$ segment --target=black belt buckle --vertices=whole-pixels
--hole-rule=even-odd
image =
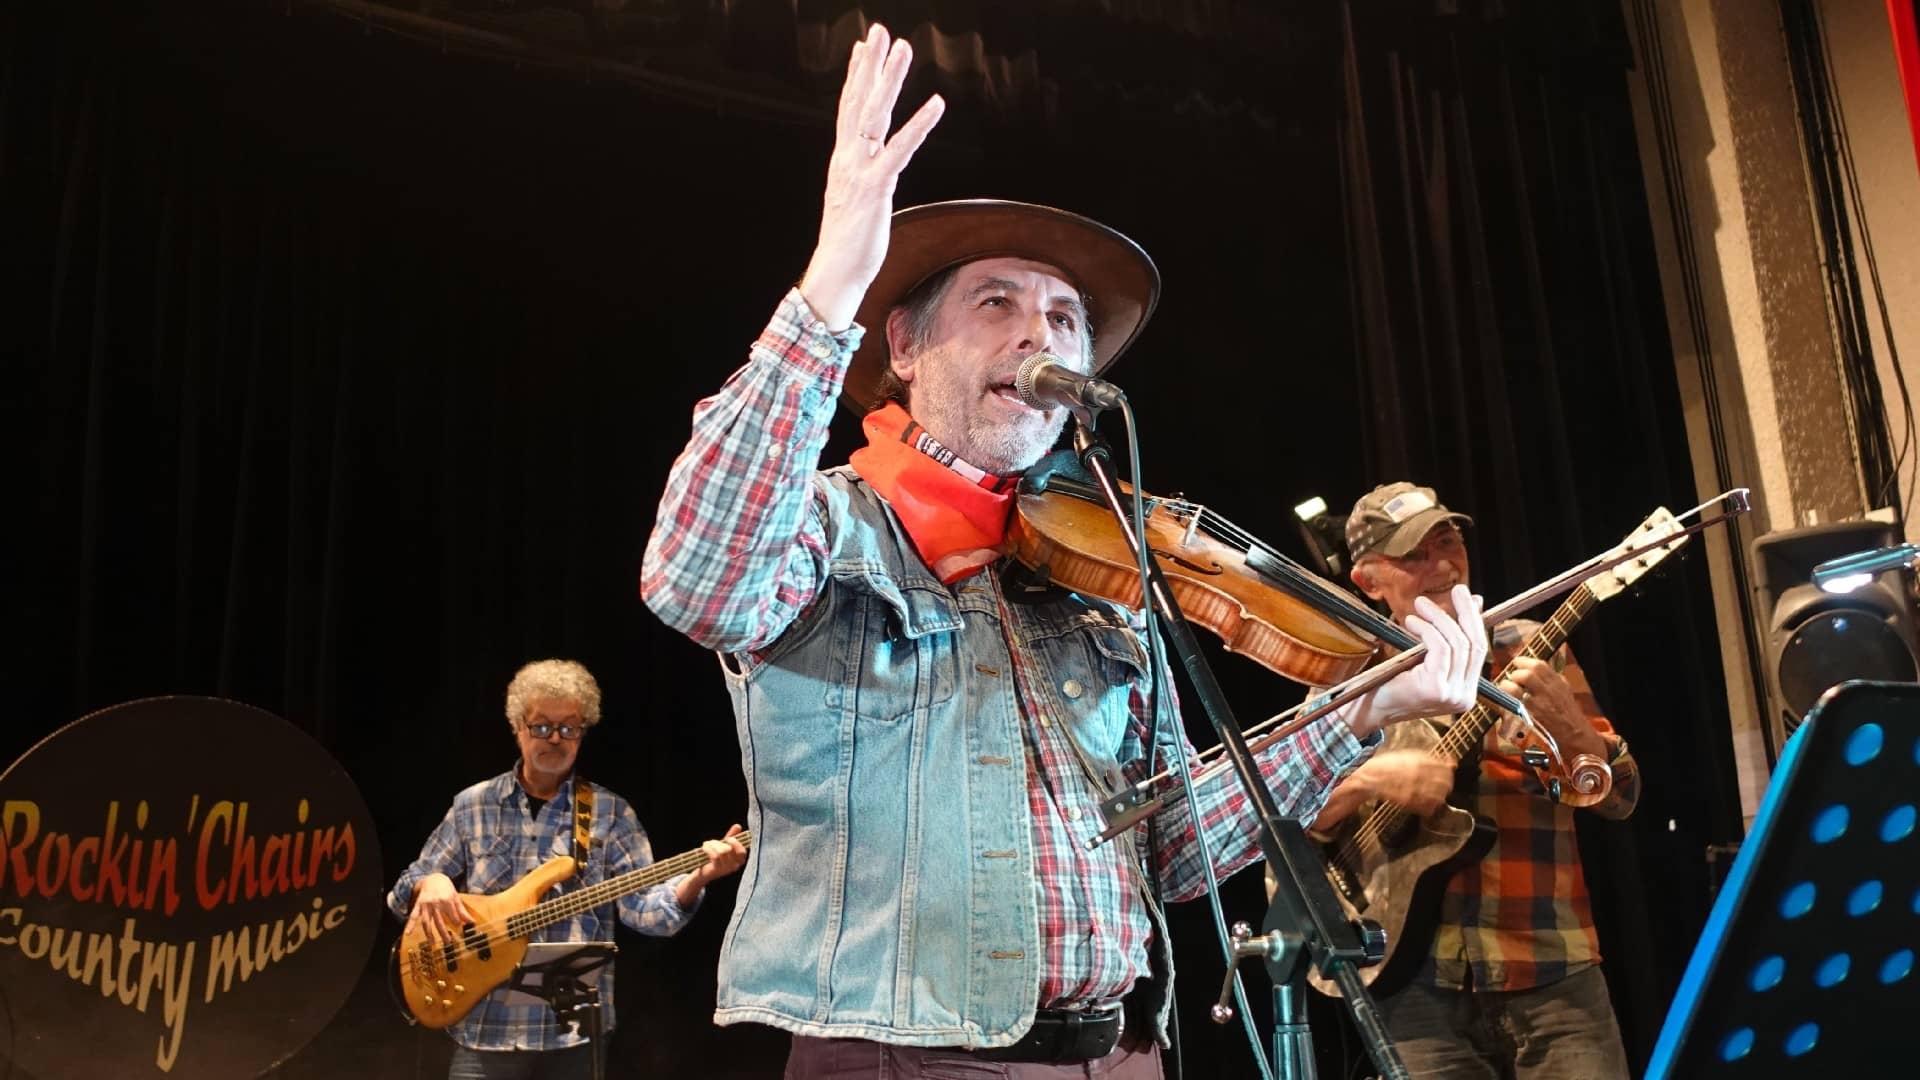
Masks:
[[[1033,1025],[1019,1041],[1007,1047],[975,1050],[972,1055],[983,1060],[1018,1062],[1065,1062],[1095,1060],[1106,1057],[1117,1045],[1121,1034],[1123,1010],[1118,1005],[1096,1012],[1041,1009],[1037,1011]]]

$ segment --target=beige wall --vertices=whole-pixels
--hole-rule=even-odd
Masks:
[[[1696,482],[1702,499],[1729,485],[1751,487],[1756,510],[1736,528],[1710,531],[1703,539],[1711,571],[1743,802],[1750,820],[1768,778],[1760,715],[1766,703],[1753,687],[1749,653],[1762,638],[1767,602],[1757,597],[1743,615],[1732,553],[1767,531],[1862,517],[1882,501],[1866,490],[1855,454],[1799,133],[1797,110],[1776,6],[1763,0],[1622,0],[1640,61],[1629,79]],[[1837,87],[1849,132],[1866,220],[1909,384],[1920,393],[1920,176],[1906,122],[1884,5],[1877,0],[1821,0]],[[1891,421],[1897,432],[1904,416],[1875,309],[1874,349],[1882,364]],[[1721,413],[1726,452],[1716,461],[1707,416],[1715,401]],[[1682,177],[1682,198],[1670,198],[1662,147]],[[1691,249],[1698,269],[1697,290],[1689,291],[1682,269],[1682,251]],[[1664,94],[1653,78],[1655,45],[1665,67]],[[1870,309],[1876,308],[1863,256],[1858,259]]]

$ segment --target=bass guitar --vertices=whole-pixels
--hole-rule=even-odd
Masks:
[[[700,848],[644,866],[579,890],[541,901],[552,888],[576,874],[576,861],[567,855],[553,858],[501,892],[488,896],[461,894],[461,899],[474,920],[461,925],[459,940],[452,942],[432,938],[422,923],[410,923],[392,949],[391,978],[395,995],[412,1021],[437,1030],[459,1021],[485,996],[509,978],[526,953],[530,937],[539,929],[698,869],[710,860]],[[751,832],[745,830],[733,836],[743,845],[751,844]]]

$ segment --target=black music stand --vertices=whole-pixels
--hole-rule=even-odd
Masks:
[[[1648,1079],[1876,1075],[1911,1060],[1916,1016],[1920,1018],[1920,975],[1914,972],[1920,935],[1920,684],[1853,682],[1842,683],[1823,696],[1785,747],[1754,824],[1722,888],[1679,988],[1649,1065]]]
[[[562,943],[529,943],[529,956],[516,968],[507,985],[509,991],[528,995],[548,1003],[562,1026],[583,1032],[590,1048],[593,1080],[602,1080],[604,1072],[603,1013],[598,984],[585,978],[613,960],[618,948],[613,942]]]

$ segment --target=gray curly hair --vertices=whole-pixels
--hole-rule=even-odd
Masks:
[[[588,726],[598,725],[601,717],[601,691],[595,679],[585,666],[573,660],[549,659],[529,663],[518,669],[506,692],[506,714],[511,726],[516,726],[525,720],[533,701],[543,698],[557,698],[575,701],[580,705],[582,717]]]

